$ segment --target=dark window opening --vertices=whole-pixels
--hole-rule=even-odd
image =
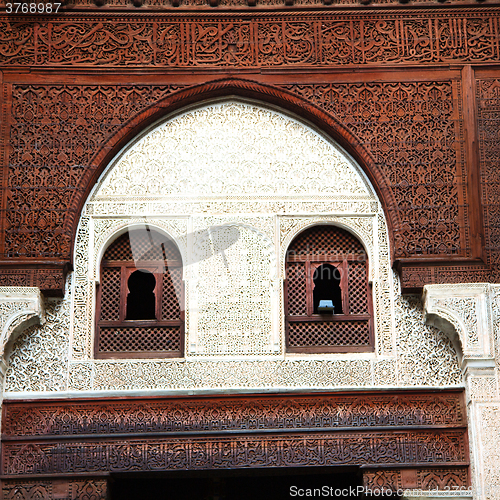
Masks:
[[[334,307],[333,314],[342,314],[343,310],[342,305],[342,294],[340,286],[341,278],[340,269],[330,264],[323,264],[314,270],[313,281],[314,285],[313,294],[313,314],[319,314],[318,307],[321,301],[326,301],[327,305],[331,301]]]
[[[126,320],[145,320],[156,319],[155,309],[156,299],[154,291],[156,284],[156,280],[153,274],[149,271],[140,269],[132,273],[129,278],[127,283],[129,292],[127,296],[126,313]]]

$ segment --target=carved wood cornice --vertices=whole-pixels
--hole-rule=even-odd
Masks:
[[[282,395],[221,397],[70,401],[4,402],[2,461],[3,477],[31,477],[39,475],[139,471],[159,471],[183,469],[200,470],[215,468],[313,466],[352,464],[389,468],[402,465],[418,467],[441,466],[466,468],[468,464],[468,450],[463,397],[459,391],[442,391],[438,393],[407,392],[355,394]]]

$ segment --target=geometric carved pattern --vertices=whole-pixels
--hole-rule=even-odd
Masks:
[[[395,256],[458,254],[465,252],[468,245],[461,242],[461,233],[466,229],[459,224],[461,207],[457,181],[462,176],[454,144],[460,140],[453,116],[458,112],[454,105],[453,86],[458,84],[440,81],[436,82],[363,84],[291,85],[285,87],[319,106],[339,120],[349,130],[362,141],[390,182],[398,207],[399,227],[395,227]],[[31,146],[49,140],[42,137],[22,145],[18,143],[19,136],[36,135],[36,124],[46,119],[54,121],[46,112],[51,106],[43,101],[52,98],[57,103],[63,94],[69,112],[73,97],[88,89],[93,100],[93,87],[71,88],[68,96],[64,88],[22,86],[15,88],[14,99],[23,99],[22,104],[15,101],[18,111],[13,114],[18,126],[12,125],[11,177],[17,189],[9,194],[7,217],[10,219],[7,256],[40,256],[40,249],[46,257],[65,254],[60,250],[46,248],[62,225],[62,217],[70,218],[72,212],[53,214],[49,202],[37,214],[36,234],[29,234],[34,223],[18,209],[29,192],[36,198],[40,193],[31,186],[38,172],[31,172],[35,164],[46,164],[50,160],[39,156],[51,147],[30,150]],[[69,167],[75,164],[74,150],[66,151],[51,160],[60,167],[50,174],[50,182],[65,186],[69,182],[60,176],[71,173],[73,184],[88,173]],[[105,92],[103,88],[98,98],[103,102],[122,89],[112,87]],[[68,195],[54,204],[58,207],[67,206],[71,199]],[[35,244],[40,228],[51,233]],[[401,134],[420,138],[415,141],[400,141]],[[36,163],[22,163],[22,154],[34,158]],[[57,238],[58,246],[68,239],[69,233]],[[118,126],[105,135],[100,130],[99,135],[104,141]],[[101,105],[101,114],[105,117],[107,106]],[[413,158],[419,158],[422,166],[414,165]],[[102,125],[89,123],[85,130]],[[57,189],[58,196],[63,197],[62,187]],[[431,175],[425,165],[433,165]],[[21,226],[25,228],[22,233],[14,229]],[[114,116],[108,123],[118,123]],[[426,125],[422,130],[422,119]],[[434,181],[429,182],[429,174]]]
[[[119,129],[131,117],[180,88],[169,86],[156,87],[142,86],[41,86],[20,85],[13,88],[12,116],[13,123],[10,128],[10,143],[7,218],[5,257],[69,258],[70,242],[73,231],[71,225],[75,216],[74,211],[69,209],[75,201],[74,197],[86,190],[84,185],[92,173],[88,167],[103,142]]]
[[[383,470],[363,471],[363,482],[364,486],[372,490],[390,489],[394,491],[401,489],[442,490],[455,491],[468,489],[469,483],[469,475],[467,467],[448,467],[439,469],[435,468],[407,469],[392,470],[388,469]]]
[[[287,272],[288,288],[287,286],[288,294],[288,314],[293,315],[307,315],[306,306],[306,284],[305,267],[303,263],[288,263],[286,274]]]
[[[300,234],[294,239],[287,252],[287,256],[291,257],[296,256],[307,256],[335,255],[341,260],[345,254],[360,254],[364,253],[364,248],[357,238],[347,231],[333,226],[315,226]]]
[[[349,310],[350,314],[368,314],[368,303],[366,291],[367,273],[366,265],[363,263],[351,262],[349,265]]]
[[[340,321],[336,322],[289,322],[288,340],[289,346],[295,347],[306,346],[312,347],[321,346],[368,345],[370,341],[370,334],[368,321]]]
[[[180,318],[181,311],[180,310],[180,302],[176,292],[182,289],[182,273],[180,268],[175,268],[171,267],[163,276],[162,297],[161,308],[162,306],[162,313],[161,320],[172,320]]]
[[[341,394],[319,395],[293,395],[244,397],[240,396],[202,399],[192,398],[130,399],[126,401],[106,400],[87,401],[20,403],[13,400],[6,400],[2,431],[5,439],[47,437],[89,435],[137,434],[205,431],[219,433],[224,430],[239,431],[277,431],[281,429],[321,430],[341,428],[368,429],[375,430],[380,427],[399,429],[415,427],[427,428],[438,427],[451,428],[465,426],[466,414],[461,391],[441,391],[437,393],[364,393],[358,396]]]
[[[497,268],[497,279],[500,279],[498,269],[500,265],[500,200],[498,195],[500,188],[500,171],[498,167],[500,160],[500,79],[479,79],[476,84],[478,119],[478,128],[480,155],[481,196],[485,225],[486,247],[488,251],[489,262]]]
[[[133,228],[130,232],[126,232],[115,240],[106,250],[102,260],[111,261],[161,261],[166,259],[171,260],[180,261],[181,259],[179,252],[175,244],[165,237],[158,240],[160,241],[151,241],[150,231],[134,231]],[[132,249],[130,238],[133,238],[134,245]]]
[[[162,327],[117,327],[111,328],[101,327],[99,335],[99,352],[107,352],[105,353],[118,352],[157,351],[180,351],[180,340],[181,326],[168,327],[164,326]]]
[[[41,481],[2,481],[2,491],[4,500],[105,500],[107,497],[107,481],[102,479],[95,480],[91,479],[65,481],[60,479],[49,479]]]
[[[311,101],[338,120],[364,144],[388,179],[398,207],[397,216],[399,220],[394,232],[396,257],[427,255],[458,255],[467,244],[461,243],[461,237],[466,228],[461,224],[459,200],[464,196],[465,178],[461,188],[457,181],[463,176],[454,143],[460,139],[454,116],[457,112],[453,86],[451,81],[431,81],[429,82],[288,85],[283,87]]]
[[[440,490],[448,489],[452,491],[462,487],[468,484],[468,469],[456,469],[452,468],[450,469],[422,469],[417,472],[418,482],[419,487],[425,490],[441,489]]]
[[[120,288],[121,284],[120,277],[120,268],[102,268],[102,280],[101,285],[102,289],[101,302],[101,319],[104,320],[119,321],[120,317]]]

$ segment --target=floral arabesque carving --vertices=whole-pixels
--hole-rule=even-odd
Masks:
[[[288,116],[261,106],[232,100],[221,103],[214,103],[186,112],[156,127],[121,157],[101,182],[94,200],[127,196],[128,199],[154,199],[158,197],[194,197],[204,200],[213,197],[241,200],[258,197],[282,199],[297,196],[307,199],[327,196],[337,199],[374,200],[373,192],[348,156],[319,133]],[[335,183],[325,181],[325,175],[335,179]],[[258,122],[258,135],[254,125]]]
[[[44,322],[45,317],[43,300],[38,288],[28,287],[0,287],[0,356],[4,355],[7,343],[14,341],[21,332],[30,326],[39,322]]]
[[[32,325],[21,333],[13,344],[8,361],[9,366],[5,378],[5,391],[22,391],[28,388],[33,391],[40,392],[46,391],[51,392],[65,390],[67,385],[70,303],[72,298],[71,289],[71,278],[68,279],[65,299],[46,299],[45,304],[45,322],[41,325]]]
[[[451,154],[449,144],[455,140],[450,134],[453,130],[452,110],[454,101],[451,97],[451,85],[447,82],[427,82],[415,84],[377,84],[370,88],[365,88],[359,84],[344,84],[340,86],[344,89],[344,94],[349,95],[351,88],[360,94],[360,99],[366,103],[365,94],[371,92],[372,98],[376,93],[386,94],[390,97],[387,101],[392,104],[387,106],[387,110],[394,115],[395,111],[400,110],[405,113],[413,114],[414,104],[427,101],[425,106],[420,106],[417,116],[425,116],[426,129],[435,122],[439,122],[439,127],[433,127],[428,136],[429,144],[425,144],[425,151],[430,149],[435,152],[429,158],[429,162],[441,162],[440,157],[445,153],[442,165],[437,169],[435,174],[442,177],[438,184],[442,184],[441,194],[424,179],[417,181],[425,184],[423,189],[429,190],[428,194],[432,199],[432,203],[425,199],[420,200],[422,207],[418,212],[401,210],[402,214],[407,212],[407,224],[401,244],[402,255],[410,255],[421,252],[428,253],[455,253],[458,247],[460,238],[460,231],[456,224],[456,208],[459,204],[446,205],[449,199],[455,199],[456,191],[450,183],[450,178],[456,174],[444,173],[449,166],[457,162]],[[56,115],[66,116],[64,110],[68,115],[69,124],[76,120],[69,111],[77,109],[78,97],[85,93],[90,95],[99,94],[102,111],[96,114],[97,118],[107,116],[106,112],[111,114],[104,129],[100,128],[101,122],[93,124],[94,118],[83,118],[89,126],[79,127],[75,122],[73,138],[78,137],[81,141],[89,132],[89,142],[95,141],[94,136],[99,137],[103,135],[103,131],[107,133],[106,137],[109,138],[111,134],[120,128],[118,124],[121,120],[119,113],[113,106],[122,94],[125,101],[129,98],[133,100],[129,93],[133,91],[126,87],[75,87],[75,92],[65,93],[66,87],[35,86],[35,87],[25,86],[14,87],[15,103],[19,102],[19,106],[30,108],[27,115],[14,114],[21,131],[32,130],[39,133],[37,124],[42,123],[47,119],[53,121],[50,111],[55,106],[51,103],[63,94],[68,101],[68,111],[60,108],[54,109]],[[327,105],[329,92],[321,86],[288,86],[287,88],[304,97],[308,100],[314,102],[336,118],[334,120],[310,104],[290,94],[282,92],[275,88],[264,86],[260,86],[252,82],[238,81],[222,81],[198,87],[194,87],[183,93],[178,93],[176,99],[191,98],[199,93],[201,99],[202,94],[227,87],[229,91],[235,92],[235,89],[241,89],[241,91],[262,92],[263,98],[280,97],[290,106],[301,106],[310,113],[321,114],[322,119],[330,126],[339,129],[341,123],[349,121],[350,116],[359,116],[359,120],[352,123],[354,136],[346,129],[344,130],[345,140],[353,144],[359,144],[361,139],[356,139],[356,135],[360,137],[365,145],[373,143],[370,135],[364,138],[355,123],[362,124],[366,121],[359,113],[365,113],[370,111],[356,109],[352,107],[346,112],[341,110],[336,114]],[[46,200],[40,203],[44,208],[36,213],[41,216],[47,211],[45,219],[37,226],[38,234],[43,234],[45,230],[53,232],[37,245],[34,239],[28,236],[22,241],[16,241],[20,235],[28,235],[29,231],[9,235],[10,255],[15,257],[23,249],[19,256],[37,254],[52,240],[61,226],[68,229],[67,235],[61,238],[57,237],[57,241],[62,243],[66,237],[71,237],[71,228],[78,209],[77,205],[81,202],[78,198],[82,193],[77,190],[72,195],[68,191],[68,197],[58,201],[59,206],[73,207],[68,211],[64,208],[55,219],[47,205]],[[26,219],[21,211],[14,208],[19,206],[15,198],[21,196],[17,201],[22,201],[28,194],[26,186],[33,185],[28,178],[21,189],[20,184],[9,201],[12,210],[11,228],[15,228],[21,224],[26,229],[31,227],[32,221]],[[385,146],[376,150],[383,154],[380,163],[372,166],[378,172],[375,176],[380,187],[389,180],[389,176],[385,178],[381,172],[394,164],[401,165],[401,172],[408,172],[409,170],[403,160],[389,157],[384,152]],[[58,182],[60,175],[66,172],[70,165],[76,165],[73,150],[69,145],[67,151],[55,158],[51,158],[50,162],[55,161],[57,165],[66,166],[61,169],[48,169],[53,180]],[[36,164],[48,164],[49,159],[38,158],[48,148],[33,149],[34,141],[29,141],[22,145],[16,143],[17,139],[12,143],[13,155],[20,155],[20,151],[36,160]],[[444,225],[435,228],[440,234],[430,239],[433,243],[418,240],[418,232],[424,227],[426,232],[430,229],[426,221],[440,219]],[[415,189],[415,180],[396,180],[397,186],[403,190],[399,199],[400,203],[405,203]],[[92,175],[91,169],[79,169],[73,166],[70,170],[73,174],[75,182],[84,189],[85,179],[89,179]],[[152,97],[155,92],[164,92],[164,95],[172,92],[172,88],[159,90],[154,87],[146,87],[147,91],[142,93],[151,96],[146,99],[146,108],[152,101]],[[408,150],[406,154],[408,158],[421,157],[422,153],[418,148],[423,144],[415,143],[415,150]],[[11,160],[12,165],[18,164],[23,172],[29,172],[31,167],[32,163],[23,164],[21,160]],[[407,120],[396,119],[395,125],[398,130],[407,128]],[[426,206],[434,206],[439,213],[429,213],[424,218],[420,216],[423,211],[427,210]],[[388,214],[391,218],[396,216],[392,199],[385,200],[386,206],[390,205],[392,211]],[[381,130],[381,136],[392,137],[399,135],[390,130]],[[49,252],[45,255],[65,255],[58,242],[59,247],[55,253],[51,250],[45,249]],[[402,151],[407,151],[407,145],[401,145],[388,146],[391,151],[398,150],[405,146]],[[436,134],[443,138],[439,142],[439,146],[434,146]],[[313,96],[318,93],[327,97],[318,100]],[[65,219],[57,222],[57,217],[62,217],[64,210],[66,211]],[[158,101],[158,106],[164,105],[168,106],[167,101]],[[60,185],[67,185],[67,179],[61,179]],[[384,192],[390,197],[391,191],[385,188]],[[408,181],[412,186],[409,192],[406,186]],[[317,92],[310,94],[310,90],[317,87]],[[415,121],[415,127],[421,127],[421,123]],[[371,125],[366,133],[373,133]],[[32,196],[38,196],[39,192],[35,190]],[[52,145],[48,136],[47,147]],[[415,128],[411,135],[420,132]],[[347,202],[352,205],[351,201],[343,200],[344,206]],[[418,217],[419,224],[416,224],[414,217]],[[443,130],[443,123],[448,123],[447,127]],[[49,219],[55,223],[45,224]],[[30,179],[37,172],[31,172]],[[67,124],[59,123],[67,129]],[[26,133],[20,135],[16,133],[14,137],[19,137]],[[417,239],[412,241],[412,233]],[[90,146],[87,150],[95,152]],[[39,231],[40,227],[44,227],[44,231]],[[45,140],[41,135],[39,141]],[[324,210],[321,206],[315,209]],[[391,223],[394,228],[395,219]],[[92,127],[96,128],[94,135]],[[355,98],[356,104],[360,101]],[[134,104],[140,101],[135,99]],[[353,210],[358,211],[353,205]],[[443,204],[443,208],[437,208]],[[373,99],[374,103],[378,99]],[[34,104],[30,106],[32,100]],[[89,161],[90,157],[84,161]],[[435,241],[442,242],[436,244]],[[403,209],[402,204],[399,208]]]
[[[424,324],[424,316],[420,298],[413,296],[405,296],[395,299],[395,326],[397,334],[396,341],[396,349],[398,361],[398,385],[409,386],[448,384],[453,385],[464,385],[457,352],[452,342],[439,329]]]
[[[500,159],[500,78],[482,78],[476,80],[476,98],[478,118],[479,159],[480,163],[481,189],[481,199],[483,210],[487,255],[489,262],[496,270],[500,265],[500,204],[498,196],[500,181],[500,173],[498,167]],[[483,281],[494,281],[490,278]]]
[[[61,404],[57,402],[44,402],[33,406],[9,401],[6,405],[3,433],[7,436],[16,436],[25,438],[48,437],[109,434],[147,434],[203,431],[207,433],[218,433],[224,430],[239,431],[277,431],[281,429],[321,430],[338,428],[367,429],[433,426],[462,427],[466,420],[466,410],[461,393],[455,390],[432,394],[388,393],[353,395],[337,394],[323,395],[259,395],[247,399],[241,396],[227,396],[222,399],[175,398],[171,399],[133,399],[126,401],[74,401]]]

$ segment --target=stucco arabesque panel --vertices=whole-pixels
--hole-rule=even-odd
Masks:
[[[71,277],[68,277],[66,285],[65,295],[63,299],[47,299],[45,306],[45,322],[41,325],[33,325],[23,331],[14,343],[8,362],[8,368],[5,379],[5,393],[26,392],[58,392],[67,390],[68,378],[68,361],[70,310],[72,296],[71,285]]]
[[[137,196],[181,196],[185,198],[193,198],[227,195],[231,197],[256,197],[269,195],[291,197],[298,196],[304,199],[312,195],[333,195],[342,199],[355,198],[373,199],[372,189],[347,155],[317,132],[292,118],[270,109],[237,101],[210,104],[184,113],[158,126],[135,143],[133,148],[126,151],[103,179],[98,190],[98,197]]]
[[[395,318],[396,322],[396,336],[398,367],[398,384],[404,387],[411,386],[418,386],[463,385],[458,356],[452,341],[437,328],[424,324],[424,316],[422,303],[419,296],[398,296],[396,300]]]
[[[458,336],[465,360],[472,358],[494,359],[494,347],[492,309],[492,286],[486,283],[476,283],[476,284],[442,285],[429,285],[424,288],[424,297],[426,320],[430,323],[438,323],[440,318],[448,322],[449,326],[444,323],[442,325],[449,334]]]

